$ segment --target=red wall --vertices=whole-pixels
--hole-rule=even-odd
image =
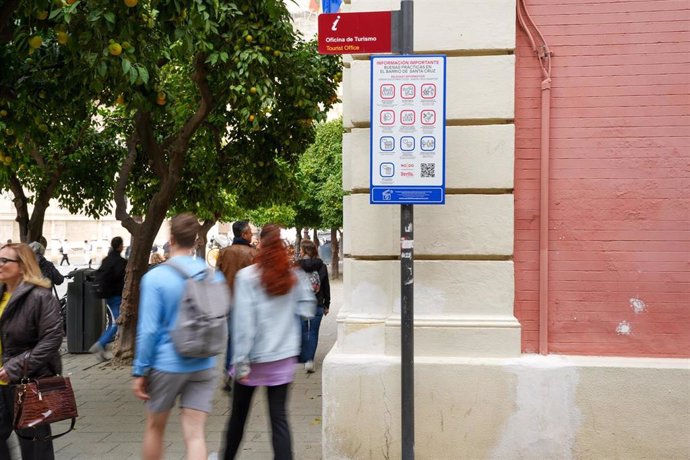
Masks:
[[[550,192],[549,352],[567,354],[678,357],[690,357],[690,2],[684,0],[615,1],[585,0],[525,0],[553,53]],[[540,71],[525,34],[517,27],[515,227],[516,315],[523,327],[523,352],[538,352],[539,207]]]

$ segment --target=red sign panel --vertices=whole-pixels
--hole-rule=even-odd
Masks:
[[[391,10],[381,12],[340,13],[328,14],[321,14],[318,18],[318,41],[320,54],[348,54],[371,53],[382,53],[391,52]]]

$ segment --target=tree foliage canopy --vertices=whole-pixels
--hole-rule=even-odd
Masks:
[[[296,220],[297,225],[314,228],[339,228],[343,226],[342,207],[343,192],[342,185],[342,139],[343,133],[342,118],[317,125],[315,140],[306,150],[300,160],[296,175],[300,190],[300,199],[298,203]]]

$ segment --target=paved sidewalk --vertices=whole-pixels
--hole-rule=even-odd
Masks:
[[[134,397],[130,389],[130,368],[114,368],[107,364],[97,364],[93,356],[86,354],[73,355],[65,352],[63,356],[64,374],[71,373],[80,415],[75,430],[71,433],[54,441],[57,460],[81,459],[85,460],[136,459],[141,457],[141,444],[145,419],[144,404]],[[301,365],[297,372],[295,381],[291,388],[289,410],[295,458],[302,460],[315,460],[321,458],[321,362],[334,343],[336,336],[335,318],[342,302],[342,280],[331,281],[332,306],[330,314],[321,322],[320,341],[317,354],[317,373],[306,374]],[[240,460],[272,459],[268,411],[263,391],[258,391],[256,395],[244,436]],[[219,452],[230,410],[230,397],[220,390],[221,372],[219,368],[219,387],[214,396],[214,408],[208,419],[207,438],[209,452]],[[184,444],[178,416],[174,409],[165,434],[166,459],[184,459]],[[65,422],[53,425],[54,433],[59,432]]]

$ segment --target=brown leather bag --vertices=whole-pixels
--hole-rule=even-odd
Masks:
[[[19,430],[71,419],[71,427],[63,433],[43,438],[29,437],[16,433],[19,437],[36,441],[45,441],[57,438],[68,433],[74,428],[78,415],[76,401],[69,377],[56,376],[30,380],[27,376],[27,364],[30,352],[25,357],[24,376],[15,389],[14,408],[14,429]]]

